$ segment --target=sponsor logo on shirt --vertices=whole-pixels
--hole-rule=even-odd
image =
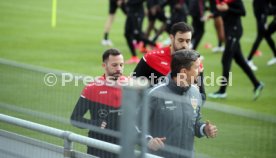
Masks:
[[[107,91],[100,91],[99,94],[107,94]]]
[[[169,101],[165,100],[165,104],[173,104],[173,101],[169,100],[167,100]]]
[[[161,64],[164,65],[168,65],[168,62],[162,61],[161,60]]]

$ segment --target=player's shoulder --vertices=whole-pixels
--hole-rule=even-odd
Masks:
[[[165,89],[167,84],[162,82],[161,82],[157,84],[156,84],[148,90],[148,94],[153,94],[158,92],[163,91],[164,87]]]
[[[165,47],[158,49],[154,49],[148,52],[144,55],[144,58],[145,60],[154,58],[164,56],[170,55],[170,47]]]
[[[194,85],[192,84],[188,92],[189,94],[190,95],[196,98],[201,101],[202,101],[202,97],[198,86],[196,85]]]

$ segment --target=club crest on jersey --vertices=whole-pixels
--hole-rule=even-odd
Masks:
[[[99,109],[98,112],[98,116],[101,118],[106,118],[108,115],[108,111],[104,109]]]
[[[198,104],[198,99],[194,98],[193,96],[191,99],[191,104],[194,110],[194,113],[196,113],[196,111]]]

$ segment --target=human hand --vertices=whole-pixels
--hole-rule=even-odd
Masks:
[[[117,0],[117,6],[121,7],[121,6],[123,2],[123,0]]]
[[[156,14],[158,10],[156,9],[158,9],[157,6],[154,6],[150,8],[150,11],[152,15],[156,15]]]
[[[104,120],[101,124],[100,128],[105,129],[105,128],[107,124]]]
[[[210,20],[210,19],[214,18],[214,14],[211,13],[206,16],[206,21]]]
[[[178,10],[182,9],[183,5],[178,3],[177,4],[176,3],[174,7],[177,11]]]
[[[208,139],[209,137],[212,138],[216,137],[218,130],[216,126],[212,124],[207,120],[206,122],[206,126],[204,128],[205,133]]]
[[[226,12],[229,8],[228,4],[223,2],[224,3],[217,4],[216,6],[218,10],[222,12]]]
[[[156,151],[162,148],[164,148],[164,142],[166,139],[166,137],[162,137],[162,138],[155,137],[155,138],[150,139],[148,143],[148,148],[154,151]]]

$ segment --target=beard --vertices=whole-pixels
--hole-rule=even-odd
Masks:
[[[175,43],[176,43],[175,40],[175,38],[172,44],[172,46],[174,50],[174,52],[179,50],[184,49],[189,49],[189,45],[186,47],[188,48],[186,48],[183,46],[179,48],[177,47]]]
[[[185,49],[185,47],[177,48],[174,42],[173,44],[173,48],[175,52],[182,49]]]
[[[109,78],[113,80],[118,80],[118,78],[122,76],[122,73],[120,72],[114,72],[116,73],[109,74]]]

